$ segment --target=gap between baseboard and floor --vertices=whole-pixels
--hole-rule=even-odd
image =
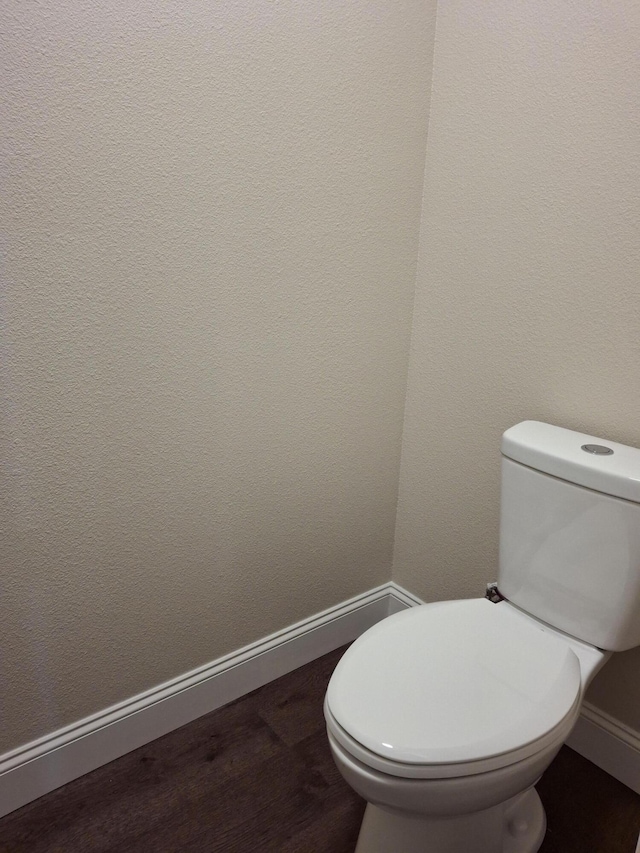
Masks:
[[[424,602],[395,583],[389,582],[218,659],[0,756],[0,817],[77,778],[252,691],[353,640],[381,619]],[[585,704],[581,717],[567,743],[572,748],[638,793],[640,789],[640,736],[593,706]]]

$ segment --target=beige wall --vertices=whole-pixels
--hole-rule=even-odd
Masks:
[[[525,418],[539,419],[640,446],[640,72],[640,5],[634,2],[515,3],[511,0],[458,0],[439,4],[420,253],[404,435],[393,579],[429,600],[482,594],[484,582],[496,578],[500,434],[506,427]],[[594,684],[591,699],[640,731],[640,653],[633,650],[611,663]]]
[[[435,2],[259,0],[169,3],[63,2],[3,4],[3,129],[9,130],[2,215],[5,246],[2,375],[4,450],[1,680],[4,688],[0,751],[47,732],[358,593],[390,578],[402,420],[425,150]]]
[[[222,654],[389,578],[424,156],[435,2],[267,2],[90,4],[4,4],[0,30],[5,61],[1,123],[8,131],[1,205],[4,237],[2,379],[3,478],[2,559],[3,639],[0,674],[5,690],[0,752]],[[428,599],[477,595],[496,573],[499,433],[521,418],[540,418],[640,446],[639,169],[637,46],[640,12],[632,2],[546,4],[458,0],[440,6],[394,561],[394,579]],[[613,660],[594,683],[591,699],[640,731],[640,654],[634,651]]]

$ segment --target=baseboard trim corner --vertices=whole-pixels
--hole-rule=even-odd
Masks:
[[[393,582],[386,584],[388,591],[388,615],[392,615],[407,608],[424,604],[422,600],[404,588]]]

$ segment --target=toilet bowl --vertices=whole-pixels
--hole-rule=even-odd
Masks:
[[[537,850],[543,838],[546,825],[544,811],[533,786],[556,754],[560,744],[555,749],[507,768],[467,777],[440,779],[401,779],[397,776],[386,776],[355,760],[329,733],[329,741],[335,762],[345,780],[368,804],[358,842],[357,853],[389,853],[393,850],[405,853],[431,852],[444,853],[527,853]],[[519,790],[522,794],[511,796],[513,790]]]
[[[343,778],[369,803],[358,843],[357,853],[403,853],[464,851],[468,853],[532,853],[540,847],[546,823],[534,786],[569,734],[577,718],[585,686],[610,654],[567,636],[534,619],[507,602],[494,604],[484,598],[422,605],[387,618],[364,634],[351,646],[336,668],[324,701],[330,749]]]
[[[534,786],[573,728],[589,681],[612,653],[640,645],[640,450],[538,422],[523,422],[503,434],[500,560],[496,597],[424,604],[387,618],[363,634],[346,652],[332,676],[324,702],[330,750],[344,779],[368,802],[355,853],[535,853],[542,843],[546,824],[544,811]]]

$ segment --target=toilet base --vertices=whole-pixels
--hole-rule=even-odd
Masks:
[[[536,790],[532,788],[512,799],[488,810],[449,818],[423,818],[417,815],[386,810],[371,804],[367,805],[355,853],[454,853],[537,853],[542,843],[546,829],[546,818],[542,804]]]

